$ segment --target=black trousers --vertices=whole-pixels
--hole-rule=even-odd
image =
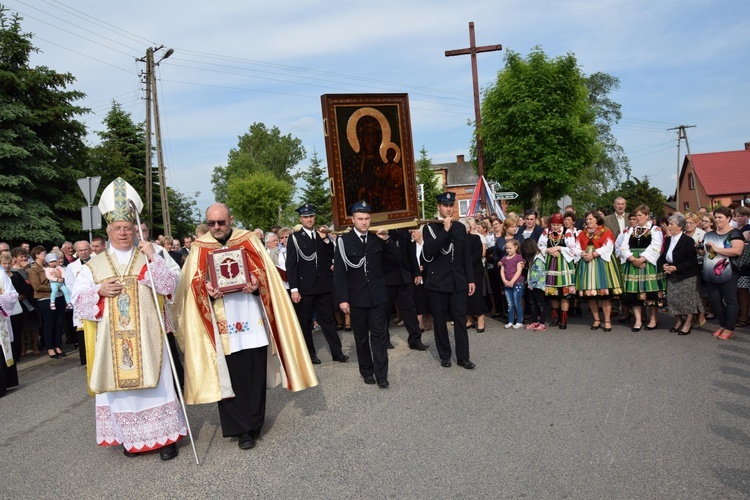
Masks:
[[[739,307],[737,295],[737,285],[739,277],[737,273],[733,272],[731,279],[723,283],[713,283],[707,282],[709,300],[720,326],[727,330],[734,331],[736,327],[736,323],[739,313]]]
[[[336,356],[342,354],[342,344],[336,328],[335,319],[333,313],[333,302],[331,293],[323,293],[325,294],[302,295],[299,303],[294,304],[295,309],[310,356],[315,358],[316,354],[316,350],[313,339],[313,311],[328,344],[332,356]]]
[[[387,352],[388,336],[387,326],[388,318],[388,302],[365,308],[350,306],[350,313],[351,323],[355,340],[360,373],[364,378],[374,374],[377,380],[387,379],[388,371],[388,356]]]
[[[546,322],[544,309],[545,299],[545,291],[537,288],[529,289],[529,294],[531,301],[531,307],[529,307],[529,312],[531,316],[532,320],[536,320],[538,322],[543,324]]]
[[[11,327],[14,333],[14,339],[11,343],[12,352],[14,361],[16,364],[20,361],[24,337],[23,321],[24,313],[20,313],[15,315],[10,316],[11,320]]]
[[[81,366],[87,364],[85,344],[85,338],[83,329],[76,329],[76,341],[78,345],[80,361]]]
[[[224,437],[239,436],[246,433],[253,433],[257,438],[264,423],[265,416],[266,394],[267,346],[257,348],[248,349],[233,353],[225,357],[235,397],[218,401],[218,408]]]
[[[467,291],[447,293],[432,290],[428,290],[428,295],[433,316],[433,324],[436,347],[441,360],[450,360],[452,355],[447,325],[448,313],[451,312],[454,322],[454,331],[456,356],[457,360],[469,360],[469,345],[468,334],[465,322],[466,316],[466,305]]]
[[[50,309],[50,300],[39,300],[37,306],[40,311],[42,320],[42,336],[45,349],[61,348],[65,319],[65,312],[66,304],[63,296],[59,296],[55,302],[56,308],[55,310]]]
[[[419,330],[419,325],[414,298],[413,284],[409,284],[394,286],[387,286],[389,300],[388,305],[388,311],[392,311],[394,303],[398,303],[400,314],[408,333],[408,343],[411,347],[421,344],[421,333]],[[387,321],[387,327],[389,327],[391,321]],[[388,338],[390,338],[390,332],[388,332]]]

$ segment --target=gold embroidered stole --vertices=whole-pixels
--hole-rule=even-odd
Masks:
[[[114,297],[100,299],[104,302],[103,315],[97,326],[94,360],[90,381],[90,390],[95,393],[156,387],[161,369],[162,353],[162,342],[159,321],[160,309],[155,307],[150,288],[137,281],[146,262],[144,255],[134,248],[132,257],[127,264],[121,265],[106,253],[97,256],[86,264],[91,268],[94,280],[97,284],[107,279],[115,277],[123,286],[121,293]]]

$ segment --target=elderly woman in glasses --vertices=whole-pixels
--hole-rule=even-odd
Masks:
[[[669,331],[681,335],[686,335],[691,332],[692,322],[696,315],[704,310],[698,294],[698,280],[699,270],[695,242],[685,231],[687,224],[686,217],[681,214],[674,214],[668,218],[668,235],[664,243],[659,263],[666,277],[667,283],[667,298],[669,314],[676,318],[676,323]]]

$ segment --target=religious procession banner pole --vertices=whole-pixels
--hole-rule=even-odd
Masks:
[[[370,226],[369,231],[374,232],[379,232],[385,230],[405,228],[412,229],[418,229],[420,225],[438,222],[442,222],[442,220],[434,219],[414,219],[410,220],[390,223],[383,223]],[[351,231],[351,227],[347,227],[344,229],[331,231],[331,234],[339,235],[348,233]]]
[[[167,351],[171,369],[178,395],[185,419],[189,435],[192,448],[197,465],[201,465],[200,464],[192,432],[189,421],[183,394],[179,381],[171,349],[168,341],[166,329],[163,317],[160,313],[159,318],[159,322],[164,343]],[[159,310],[159,304],[156,289],[148,259],[146,259],[146,265],[151,285],[152,296],[157,310]],[[141,222],[138,210],[132,200],[127,201],[135,213],[140,239],[145,241],[141,226]]]

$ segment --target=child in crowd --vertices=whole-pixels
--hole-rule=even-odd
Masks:
[[[72,309],[72,306],[70,292],[64,282],[64,276],[63,269],[58,266],[59,261],[58,257],[55,253],[51,252],[44,257],[47,264],[45,270],[45,274],[50,284],[51,291],[50,298],[50,310],[56,310],[55,299],[61,290],[67,303],[66,309]]]
[[[525,326],[527,330],[544,331],[546,330],[545,322],[544,307],[546,283],[546,265],[545,258],[542,254],[536,242],[531,238],[526,238],[522,245],[522,251],[528,271],[528,281],[527,285],[530,291],[529,296],[531,301],[532,311],[532,322]]]
[[[505,326],[506,329],[511,328],[520,329],[523,325],[523,311],[522,300],[524,289],[524,280],[522,275],[522,271],[524,267],[524,260],[520,253],[520,246],[517,240],[511,239],[506,242],[506,254],[501,260],[502,271],[501,272],[501,278],[505,288],[506,299],[508,304],[508,322]]]

